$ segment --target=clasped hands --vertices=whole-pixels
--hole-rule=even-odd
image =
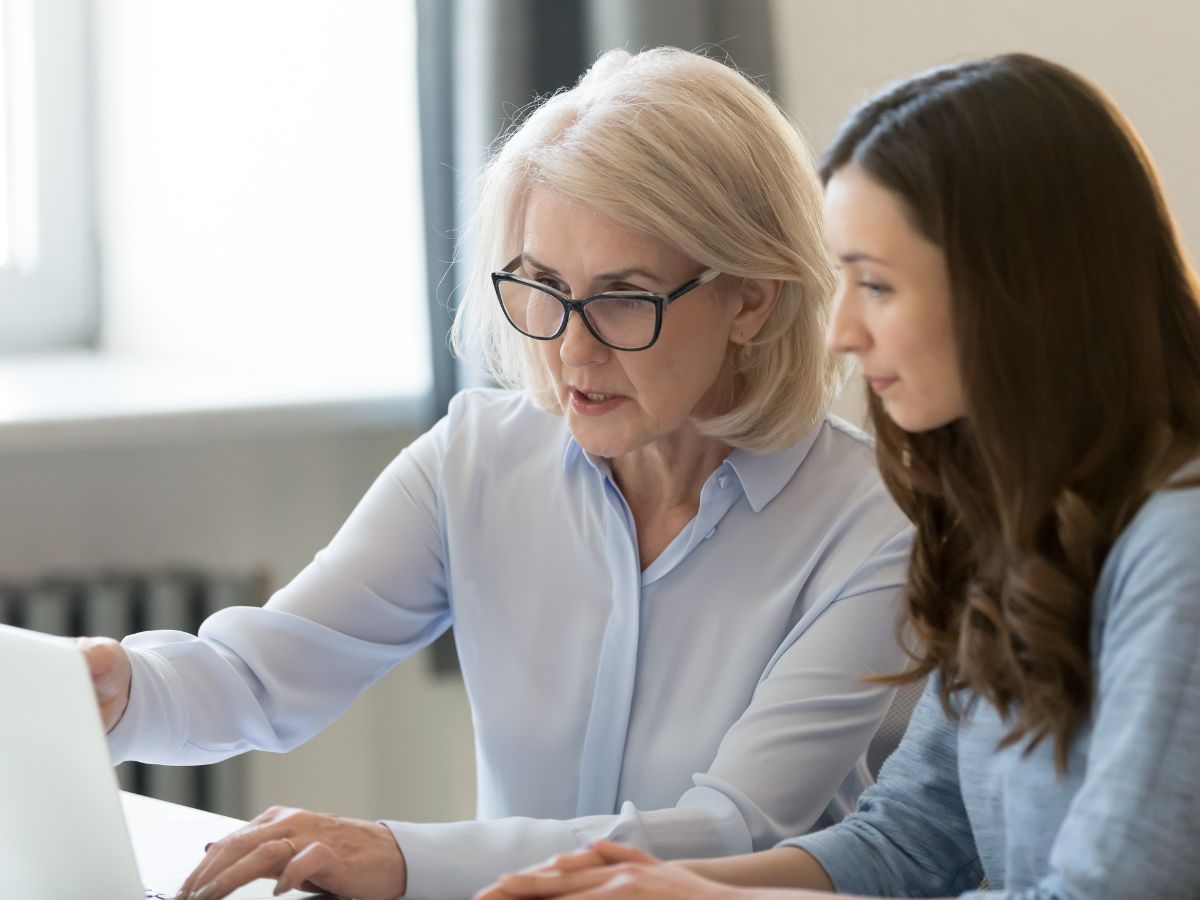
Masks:
[[[695,898],[699,900],[728,900],[737,894],[736,889],[705,879],[677,863],[665,863],[637,848],[606,841],[597,841],[587,848],[559,855],[546,862],[514,874],[507,875],[475,896],[475,900],[522,900],[566,896],[587,900],[591,898]]]

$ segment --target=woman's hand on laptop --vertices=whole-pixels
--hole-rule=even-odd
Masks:
[[[177,897],[192,900],[217,900],[242,886],[262,877],[278,881],[277,894],[292,889],[323,891],[360,900],[392,900],[406,891],[406,867],[404,857],[391,831],[381,823],[309,812],[298,809],[272,807],[242,828],[209,846],[202,862],[185,881]]]
[[[90,672],[105,731],[111,731],[121,718],[128,704],[131,680],[131,666],[127,653],[118,642],[109,638],[82,637],[76,639],[76,645],[83,653]]]

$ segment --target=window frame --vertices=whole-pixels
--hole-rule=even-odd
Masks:
[[[92,75],[93,11],[90,0],[0,0],[4,42],[0,59],[6,70],[4,78],[9,195],[10,259],[0,270],[0,355],[95,347],[99,323],[99,272],[94,223],[96,205]]]

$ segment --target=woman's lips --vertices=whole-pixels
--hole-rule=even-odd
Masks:
[[[622,395],[608,394],[596,392],[584,392],[574,388],[570,388],[570,402],[573,409],[580,414],[588,416],[598,416],[608,413],[628,399]]]
[[[873,392],[879,395],[886,391],[892,385],[896,383],[899,379],[895,377],[885,377],[865,376],[867,383]]]

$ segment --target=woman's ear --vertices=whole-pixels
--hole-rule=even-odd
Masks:
[[[780,280],[766,279],[743,279],[735,290],[741,304],[731,323],[730,340],[738,344],[745,344],[757,336],[778,302],[783,284]]]

